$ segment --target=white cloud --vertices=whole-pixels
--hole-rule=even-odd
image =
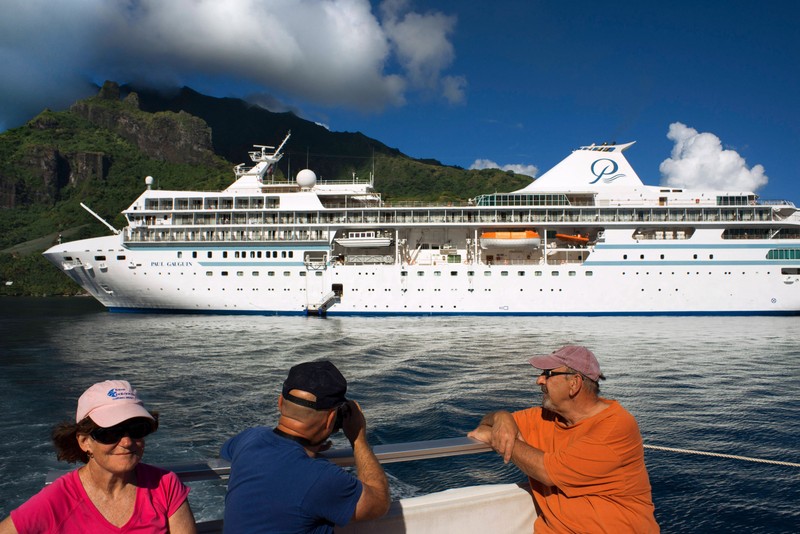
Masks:
[[[514,164],[500,165],[492,160],[484,159],[476,159],[469,168],[470,170],[491,169],[499,169],[505,171],[513,171],[514,173],[529,176],[533,178],[538,174],[538,169],[535,165],[523,164]]]
[[[745,160],[735,150],[723,149],[720,139],[712,133],[699,133],[694,129],[676,121],[670,125],[667,137],[675,143],[670,158],[661,163],[662,185],[690,189],[708,189],[724,191],[755,191],[767,184],[768,178],[764,173],[764,167],[760,164],[748,168]]]
[[[413,92],[435,90],[450,102],[463,102],[466,80],[446,73],[455,56],[451,40],[456,18],[437,12],[417,13],[409,2],[390,0],[381,5],[382,19],[373,10],[369,0],[242,0],[210,1],[188,0],[141,0],[122,2],[95,0],[53,2],[46,0],[0,0],[0,70],[0,123],[25,120],[45,107],[63,105],[90,94],[90,82],[101,83],[105,80],[161,86],[201,85],[224,81],[228,87],[245,85],[248,93],[270,94],[295,106],[310,103],[323,106],[340,106],[367,111],[380,111],[386,107],[404,105]],[[43,21],[55,21],[43,30]]]
[[[442,78],[442,93],[445,99],[452,104],[461,104],[465,102],[466,98],[466,88],[467,82],[465,77],[461,76],[446,76]]]

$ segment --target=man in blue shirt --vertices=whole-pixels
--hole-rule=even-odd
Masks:
[[[221,457],[231,461],[231,472],[225,504],[224,529],[226,533],[263,532],[332,533],[334,525],[345,525],[351,520],[375,519],[386,513],[390,503],[387,478],[367,441],[365,419],[358,403],[345,399],[347,381],[330,361],[317,361],[300,364],[291,368],[278,400],[280,418],[276,428],[258,427],[248,429],[225,442],[220,451]],[[330,447],[329,437],[340,425],[353,448],[357,478],[316,454]]]

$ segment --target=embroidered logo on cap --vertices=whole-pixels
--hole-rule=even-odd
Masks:
[[[124,388],[113,388],[108,391],[107,395],[113,399],[118,400],[131,399],[135,399],[136,397],[134,393]]]

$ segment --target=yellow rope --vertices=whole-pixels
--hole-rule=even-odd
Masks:
[[[677,448],[658,446],[645,444],[643,448],[654,450],[690,454],[709,456],[723,458],[754,462],[784,466],[795,467],[800,467],[800,463],[764,459],[719,453]]]

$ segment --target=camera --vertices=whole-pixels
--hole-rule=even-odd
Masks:
[[[344,419],[348,417],[351,412],[351,408],[349,402],[345,402],[345,403],[339,406],[336,411],[336,415],[333,430],[334,433],[342,429]]]

